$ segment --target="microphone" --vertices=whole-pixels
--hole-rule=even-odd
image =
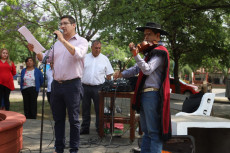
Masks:
[[[57,38],[57,34],[53,34],[55,35],[55,41]],[[61,29],[58,30],[62,33],[63,33],[63,30]]]
[[[43,62],[39,67],[39,70],[42,70],[44,66]]]
[[[42,63],[45,64],[46,64],[46,61],[48,57],[48,54],[43,58]]]
[[[49,50],[45,57],[43,58],[42,63],[42,64],[46,64],[46,62],[49,57],[50,50],[54,49],[53,48],[53,45],[52,45]]]

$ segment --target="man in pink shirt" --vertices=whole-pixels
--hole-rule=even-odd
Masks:
[[[51,95],[51,105],[53,116],[55,123],[55,138],[56,136],[55,145],[55,151],[58,153],[63,153],[65,146],[65,128],[66,108],[67,108],[70,125],[70,143],[69,145],[70,149],[70,153],[77,153],[79,145],[80,133],[80,124],[79,119],[80,105],[80,101],[82,97],[83,90],[81,82],[81,79],[83,71],[83,63],[84,57],[87,52],[88,47],[88,43],[86,39],[76,34],[76,28],[75,19],[71,16],[67,15],[61,17],[60,25],[60,29],[62,29],[63,33],[57,30],[53,32],[56,34],[58,39],[50,51],[49,56],[47,62],[53,63],[53,81],[51,87],[52,92]],[[38,53],[37,57],[41,62],[48,52],[44,53]],[[33,46],[29,44],[28,46],[29,50],[33,51]]]

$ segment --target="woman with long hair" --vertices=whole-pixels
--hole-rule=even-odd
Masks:
[[[10,109],[10,105],[9,96],[11,91],[15,89],[13,80],[13,76],[16,75],[16,69],[14,63],[10,60],[9,55],[9,53],[7,49],[6,48],[2,48],[0,51],[0,98],[1,102],[3,98],[4,103],[4,107],[1,105],[0,109],[4,109],[5,106],[5,110],[9,110]]]

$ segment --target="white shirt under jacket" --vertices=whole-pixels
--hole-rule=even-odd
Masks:
[[[88,85],[99,85],[104,83],[106,75],[109,75],[114,73],[114,71],[108,58],[104,55],[100,53],[97,57],[95,57],[91,54],[93,53],[87,53],[84,59],[84,68],[83,72],[82,83]]]

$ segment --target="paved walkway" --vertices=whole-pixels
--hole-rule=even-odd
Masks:
[[[136,138],[135,141],[131,143],[129,139],[128,134],[130,132],[126,132],[123,136],[112,136],[109,134],[102,139],[99,138],[96,132],[96,128],[91,127],[90,131],[90,135],[81,135],[80,138],[80,142],[79,153],[129,153],[131,149],[136,147],[138,146],[137,142]],[[40,144],[41,126],[41,122],[40,120],[36,120],[28,119],[24,125],[23,126],[23,148],[21,152],[24,153],[39,153],[40,151]],[[52,153],[54,150],[54,140],[53,121],[45,120],[44,121],[43,131],[42,148],[42,153]],[[68,147],[69,141],[69,125],[67,121],[66,124],[66,143]],[[65,153],[69,153],[68,148],[65,148]],[[93,121],[90,125],[94,125]],[[138,135],[137,132],[136,135]]]
[[[80,135],[80,142],[79,153],[128,153],[134,148],[138,147],[137,138],[139,137],[136,131],[136,138],[134,142],[130,142],[129,135],[129,127],[125,126],[124,130],[124,134],[119,136],[107,134],[103,139],[99,138],[96,132],[96,128],[93,126],[90,129],[90,135]],[[28,119],[23,126],[23,148],[20,153],[40,153],[40,148],[41,126],[41,120]],[[42,153],[52,153],[54,150],[54,131],[53,126],[54,122],[49,120],[44,120],[43,125],[43,130],[42,149]],[[14,81],[16,90],[12,91],[10,95],[10,99],[22,99],[22,96],[16,81]],[[67,119],[66,124],[66,146],[65,153],[68,153],[69,135],[69,124]],[[93,116],[91,120],[91,125],[96,125],[95,124],[95,117]],[[42,91],[38,95],[38,100],[42,100]],[[82,120],[81,115],[80,117],[80,123]]]
[[[121,136],[112,136],[109,134],[102,139],[99,138],[96,132],[96,127],[92,126],[90,130],[90,135],[86,135],[80,136],[80,144],[79,153],[129,153],[132,148],[138,147],[137,137],[139,137],[136,131],[136,138],[134,142],[130,142],[129,135],[129,130],[127,127],[124,131],[124,134]],[[40,146],[41,124],[41,120],[33,120],[29,119],[23,126],[23,148],[21,153],[40,153]],[[230,103],[228,99],[224,97],[225,89],[213,89],[213,91],[216,95],[215,100],[213,107],[213,114],[211,115],[222,117],[230,118],[230,112],[229,114],[230,107]],[[44,120],[43,130],[42,149],[42,153],[52,153],[54,150],[54,138],[53,121]],[[180,111],[184,100],[179,100],[171,99],[171,114],[174,114]],[[19,86],[16,85],[16,90],[11,92],[10,98],[17,99],[23,99],[19,90]],[[69,125],[67,120],[66,125],[66,141],[67,147],[69,142]],[[40,92],[38,99],[42,101],[42,92]],[[90,125],[94,125],[95,117],[93,117]],[[66,148],[64,153],[68,153],[68,148]],[[81,115],[80,120],[81,122]]]

